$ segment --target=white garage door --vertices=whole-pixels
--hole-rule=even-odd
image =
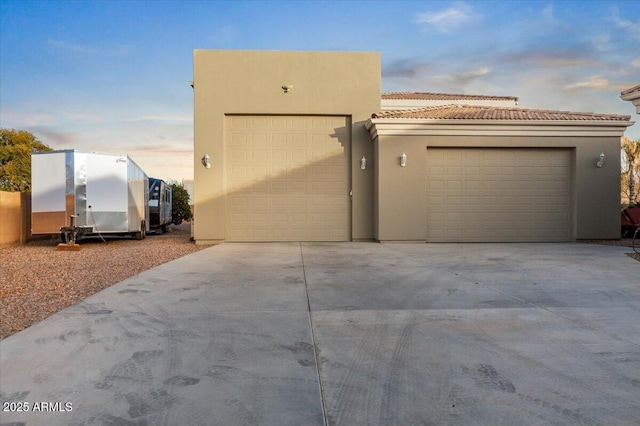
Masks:
[[[429,242],[509,242],[568,241],[572,239],[572,151],[565,149],[494,149],[428,148],[427,154],[427,237]]]
[[[349,159],[350,145],[350,123],[347,117],[341,116],[226,116],[225,159],[226,196],[225,205],[225,240],[230,241],[348,241],[350,237]]]

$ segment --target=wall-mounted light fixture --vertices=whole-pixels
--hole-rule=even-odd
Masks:
[[[281,87],[284,92],[284,93],[288,93],[293,87],[293,85],[284,85]]]
[[[601,153],[598,158],[596,163],[596,167],[600,168],[603,167],[605,158],[605,154],[603,153]]]
[[[366,156],[363,156],[360,161],[360,166],[361,170],[365,170],[366,169],[366,165],[367,161],[365,157]]]
[[[400,157],[400,166],[405,168],[407,160],[407,156],[405,152],[404,151]]]
[[[201,161],[204,167],[208,169],[211,168],[210,160],[210,156],[208,154],[204,154],[206,155],[202,157]]]

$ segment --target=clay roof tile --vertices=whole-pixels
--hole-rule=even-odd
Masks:
[[[464,100],[501,100],[518,101],[518,97],[504,96],[496,96],[474,95],[456,94],[438,93],[416,92],[390,92],[382,94],[382,99],[407,100],[457,100],[455,101]]]
[[[451,105],[437,106],[405,110],[385,111],[373,114],[371,118],[408,119],[435,119],[458,120],[509,120],[538,121],[542,120],[557,121],[629,121],[630,116],[619,115],[563,111],[530,109],[503,107],[460,105],[452,104]]]

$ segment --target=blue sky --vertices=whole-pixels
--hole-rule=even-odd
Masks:
[[[74,149],[129,154],[151,176],[181,181],[192,178],[193,95],[188,83],[192,78],[192,53],[194,49],[236,49],[373,51],[382,53],[382,91],[418,91],[517,96],[522,107],[632,115],[632,121],[640,121],[632,104],[621,100],[619,92],[640,83],[640,1],[256,1],[30,1],[0,0],[0,127],[28,130],[54,149]],[[627,137],[640,138],[640,122],[626,130]]]

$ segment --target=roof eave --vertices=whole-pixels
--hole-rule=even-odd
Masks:
[[[636,90],[638,91],[631,92],[623,95],[621,95],[621,99],[625,101],[630,101],[636,108],[636,113],[640,115],[640,90]]]
[[[519,135],[562,136],[588,136],[592,135],[605,136],[622,136],[626,128],[634,124],[636,122],[625,120],[514,120],[436,119],[384,118],[370,118],[364,126],[374,138],[380,135]]]
[[[621,99],[627,101],[632,101],[638,99],[640,99],[640,91],[635,91],[637,92],[633,92],[623,95],[621,95]]]
[[[538,120],[519,119],[515,120],[485,119],[444,119],[440,118],[436,119],[418,118],[384,118],[370,118],[369,121],[373,124],[386,123],[384,124],[405,123],[430,125],[435,124],[459,124],[466,125],[470,124],[505,125],[535,125],[539,126],[554,125],[570,126],[579,125],[599,126],[603,125],[608,126],[622,126],[626,127],[635,123],[627,120]]]

